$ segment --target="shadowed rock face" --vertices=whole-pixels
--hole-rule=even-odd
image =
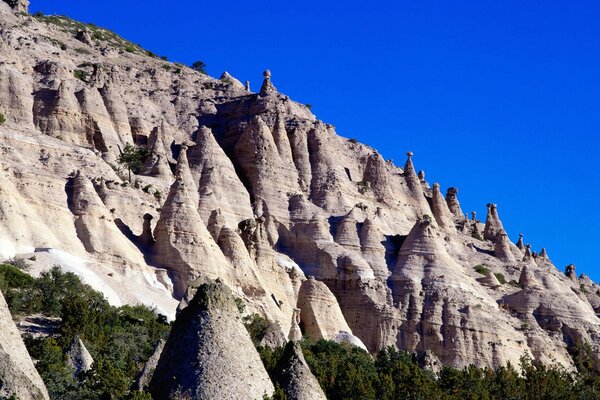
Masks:
[[[18,330],[13,321],[7,305],[1,291],[0,294],[0,380],[3,384],[0,387],[0,396],[9,398],[13,395],[22,400],[34,400],[49,399],[46,388],[33,363],[21,338]]]
[[[90,370],[94,361],[91,355],[81,340],[79,336],[76,336],[70,346],[67,352],[67,364],[71,366],[74,370],[75,376],[79,376],[82,372],[86,372]]]
[[[262,399],[265,394],[272,395],[274,388],[248,333],[243,324],[232,293],[223,283],[211,283],[200,285],[191,303],[178,315],[160,358],[150,384],[151,393],[155,399],[171,399],[177,392],[195,399],[232,399],[236,398],[255,399]]]
[[[276,329],[272,341],[279,343],[290,332],[301,335],[291,319],[307,285],[319,284],[327,296],[317,296],[302,308],[301,326],[326,326],[333,321],[335,339],[362,342],[372,352],[390,345],[438,357],[443,363],[460,366],[472,363],[494,367],[517,359],[524,351],[573,366],[564,349],[579,337],[591,341],[594,360],[600,360],[600,338],[591,332],[600,329],[600,289],[592,282],[580,281],[573,269],[566,275],[556,269],[544,250],[537,258],[521,239],[515,247],[506,235],[495,206],[490,204],[485,225],[465,218],[455,188],[449,188],[444,202],[438,185],[430,186],[414,167],[419,155],[409,154],[401,169],[364,144],[338,136],[334,127],[317,119],[308,108],[276,90],[276,76],[266,72],[260,93],[252,93],[229,73],[217,80],[187,68],[179,69],[144,54],[124,52],[107,41],[90,40],[83,32],[18,14],[4,2],[0,2],[0,112],[7,118],[0,131],[0,260],[39,253],[33,271],[58,263],[96,278],[95,285],[116,303],[150,304],[171,317],[181,298],[183,310],[201,280],[220,278],[247,306],[249,312],[265,316]],[[115,162],[126,143],[145,147],[149,154],[138,174],[133,174],[131,183]],[[311,305],[326,310],[311,316]],[[525,288],[518,284],[522,270]],[[316,281],[304,283],[309,274]]]
[[[311,372],[304,358],[300,344],[297,342],[289,342],[286,346],[282,357],[276,369],[278,371],[275,379],[284,391],[289,400],[326,400],[326,397],[317,380]]]

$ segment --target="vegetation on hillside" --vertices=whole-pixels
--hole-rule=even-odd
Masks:
[[[159,340],[167,338],[170,328],[164,317],[143,306],[111,307],[101,294],[82,282],[74,274],[62,272],[57,266],[35,279],[13,265],[0,265],[0,287],[14,316],[42,314],[48,317],[61,317],[59,334],[38,338],[26,337],[25,342],[53,399],[84,399],[88,400],[122,399],[151,400],[149,393],[136,391],[134,385],[135,379]],[[463,369],[443,367],[438,375],[420,367],[415,356],[392,348],[384,349],[374,356],[359,348],[322,340],[315,343],[306,337],[301,343],[306,360],[311,370],[330,399],[383,399],[441,399],[445,400],[476,399],[600,399],[600,377],[594,372],[590,346],[584,343],[570,348],[578,372],[572,372],[558,365],[543,365],[524,355],[519,366],[506,366],[495,370],[470,366]],[[260,342],[268,326],[268,321],[254,313],[244,318],[246,326],[269,374],[275,377],[276,367],[283,354],[283,348],[272,349],[260,346]],[[92,369],[76,378],[66,362],[65,354],[75,335],[80,336],[95,360]],[[272,400],[286,400],[284,392],[277,385]],[[238,300],[240,312],[245,313],[244,301]]]
[[[586,346],[580,346],[577,354],[579,372],[571,372],[558,365],[547,366],[537,362],[526,356],[522,357],[518,368],[510,365],[494,370],[472,366],[462,369],[443,367],[438,376],[428,370],[421,368],[413,355],[390,347],[379,352],[375,358],[360,348],[341,345],[335,342],[322,340],[314,343],[306,339],[301,342],[306,361],[329,399],[384,400],[407,399],[441,399],[445,400],[484,399],[567,399],[600,399],[600,378],[591,371],[592,364],[589,349],[585,350]],[[283,353],[282,349],[270,349],[259,346],[259,352],[270,375],[274,376],[276,365]],[[277,391],[273,400],[284,400],[286,396]]]
[[[55,267],[38,278],[33,278],[13,265],[0,265],[0,287],[14,316],[41,314],[48,317],[61,317],[59,334],[40,338],[26,337],[25,342],[33,359],[38,360],[36,366],[53,399],[84,399],[88,400],[121,399],[151,399],[148,394],[134,390],[135,379],[160,339],[166,339],[170,329],[165,317],[144,306],[129,306],[115,307],[110,305],[99,292],[82,283],[76,275],[62,272],[59,267]],[[67,366],[65,354],[75,335],[79,335],[95,360],[91,370],[75,378],[71,367]]]

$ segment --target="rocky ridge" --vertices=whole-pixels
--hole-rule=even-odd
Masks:
[[[374,352],[390,344],[423,355],[429,350],[443,363],[459,367],[472,363],[494,367],[516,361],[525,351],[544,361],[554,360],[572,368],[569,349],[579,342],[590,342],[596,366],[600,368],[600,299],[598,286],[584,276],[577,278],[572,267],[566,276],[553,265],[545,249],[537,254],[520,239],[515,246],[506,235],[496,205],[489,204],[485,224],[462,213],[457,188],[448,187],[445,199],[438,184],[430,185],[414,166],[416,156],[409,152],[403,168],[384,160],[374,149],[337,135],[333,126],[318,120],[307,107],[276,91],[271,73],[266,71],[260,93],[254,93],[227,73],[217,80],[183,66],[165,62],[103,29],[56,16],[36,17],[20,13],[0,1],[0,112],[7,120],[0,128],[0,258],[37,256],[31,270],[36,273],[56,263],[103,291],[112,304],[145,303],[174,319],[178,301],[194,299],[195,282],[219,278],[248,304],[249,311],[261,314],[286,336],[292,329],[292,315],[298,313],[301,327],[316,338],[348,338]],[[127,143],[145,147],[150,155],[130,183],[116,161]]]

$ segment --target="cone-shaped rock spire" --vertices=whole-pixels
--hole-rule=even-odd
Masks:
[[[300,322],[300,316],[301,310],[297,308],[296,307],[293,311],[290,330],[288,336],[288,340],[292,342],[294,341],[298,341],[302,339],[302,333],[299,326]]]
[[[446,197],[446,201],[449,209],[456,219],[463,219],[463,213],[459,203],[457,195],[458,193],[458,189],[454,187],[451,187],[447,189]]]
[[[569,264],[569,265],[565,267],[565,274],[568,278],[574,282],[577,282],[576,266],[573,264]]]
[[[519,238],[516,244],[516,245],[520,250],[524,250],[525,249],[524,240],[524,236],[523,234],[519,234]]]
[[[189,196],[196,208],[198,207],[199,201],[198,187],[191,172],[187,156],[188,145],[182,144],[180,148],[179,157],[178,155],[176,170],[176,176],[181,178],[186,186],[187,191]]]
[[[506,263],[515,264],[516,260],[511,250],[510,245],[510,241],[507,234],[503,231],[498,234],[496,239],[494,251],[494,255],[502,261]]]
[[[484,239],[487,240],[495,241],[500,233],[504,231],[503,225],[499,218],[496,204],[487,204],[488,211],[484,231]]]
[[[161,211],[160,217],[154,232],[155,242],[153,253],[153,259],[156,264],[168,270],[173,280],[175,296],[180,297],[184,294],[187,288],[188,282],[204,274],[211,278],[228,275],[230,267],[223,254],[211,236],[199,215],[196,206],[190,197],[182,177],[178,177],[171,187],[169,194]]]
[[[351,332],[334,295],[324,283],[318,281],[311,276],[303,282],[298,295],[298,307],[301,310],[300,317],[306,333],[314,340],[324,339],[327,340],[333,340],[340,331]]]
[[[268,69],[263,72],[264,79],[261,87],[260,94],[262,96],[266,96],[270,94],[277,93],[277,90],[271,81],[271,73]]]
[[[455,231],[455,227],[452,214],[450,211],[446,202],[440,191],[440,185],[437,183],[433,183],[432,210],[436,221],[441,228],[448,230]]]
[[[281,359],[276,368],[277,373],[275,379],[280,386],[284,391],[288,400],[326,400],[326,397],[317,380],[311,372],[307,364],[303,355],[301,345],[297,342],[289,342],[286,346]]]
[[[163,141],[159,128],[155,127],[150,134],[148,141],[149,154],[142,169],[142,174],[145,175],[157,177],[161,177],[167,179],[172,179],[173,174],[169,165],[166,151],[166,147]]]
[[[242,321],[231,290],[221,282],[210,282],[200,286],[192,300],[186,308],[180,312],[173,326],[151,381],[150,389],[154,399],[161,400],[172,399],[177,393],[197,399],[262,399],[265,394],[269,395],[273,393],[274,388],[248,333]]]
[[[490,271],[486,275],[481,281],[484,285],[494,288],[501,286],[501,284],[498,279],[494,273]]]
[[[79,375],[83,372],[86,372],[90,370],[94,361],[91,355],[81,340],[79,336],[75,336],[66,354],[67,358],[67,364],[71,366],[74,370],[75,377]]]
[[[538,281],[530,267],[527,265],[525,265],[522,270],[519,279],[519,284],[525,289],[531,288],[539,286],[539,285]]]
[[[142,370],[136,380],[136,384],[137,388],[141,391],[145,389],[149,384],[151,380],[165,345],[165,341],[161,339],[155,347],[154,351],[150,357],[144,365]]]

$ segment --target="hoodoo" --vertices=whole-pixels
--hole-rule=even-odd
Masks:
[[[150,383],[150,389],[155,399],[165,400],[174,398],[178,395],[201,399],[262,399],[264,395],[270,395],[274,388],[247,331],[243,324],[231,291],[222,283],[211,282],[200,286],[191,302],[178,316],[163,350]]]

